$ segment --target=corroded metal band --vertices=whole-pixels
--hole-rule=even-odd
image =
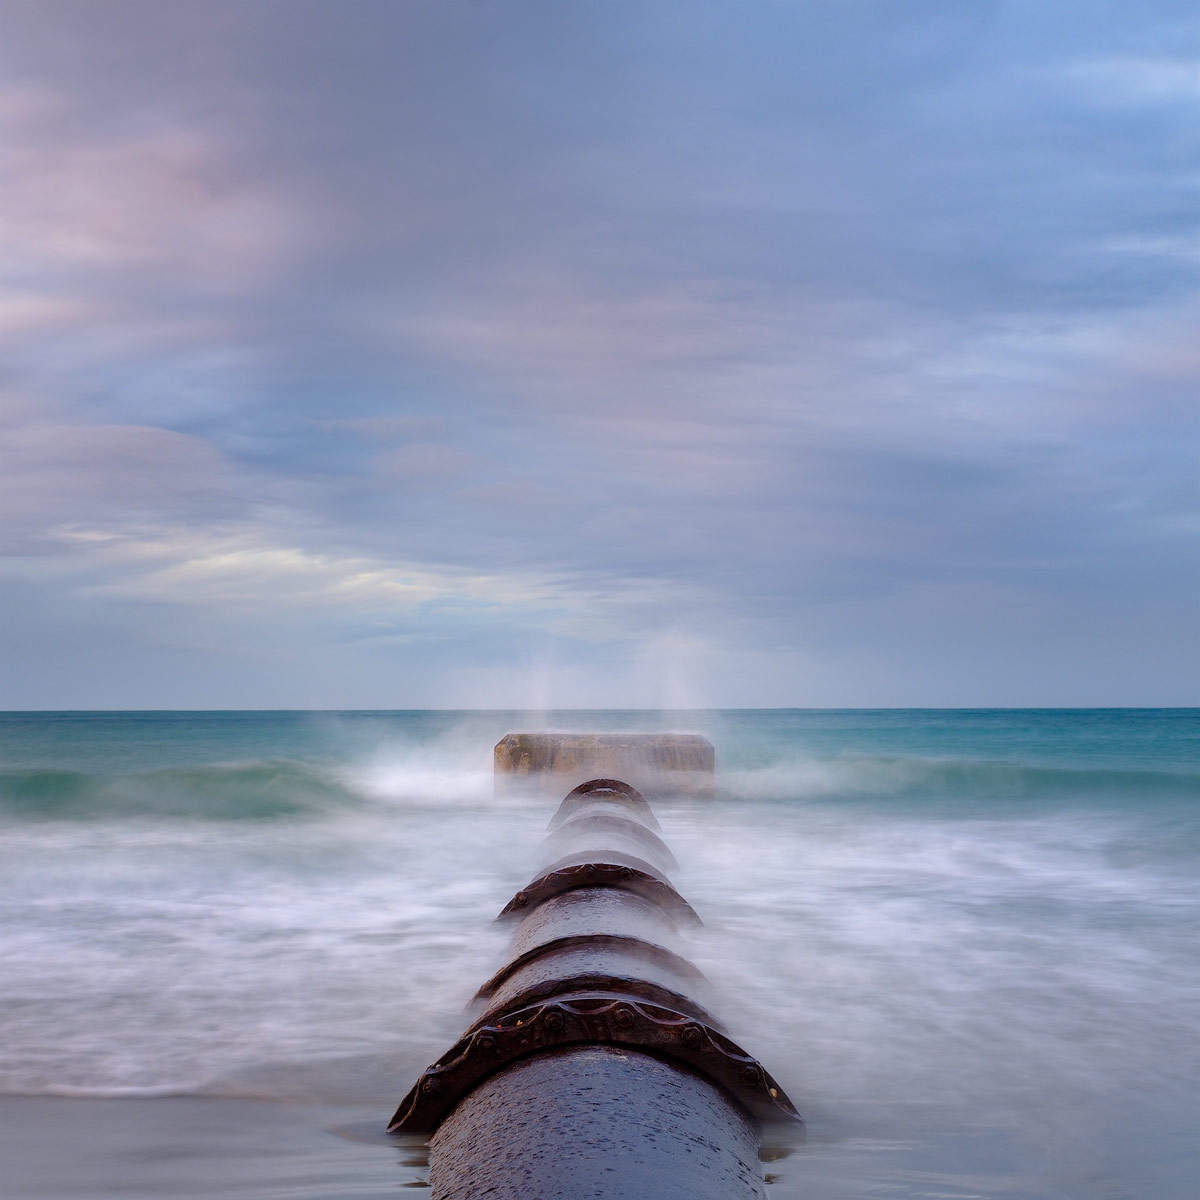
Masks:
[[[579,785],[564,798],[551,819],[548,828],[554,830],[577,809],[586,806],[589,797],[596,793],[607,794],[594,798],[609,799],[615,794],[621,802],[635,811],[642,822],[656,831],[661,828],[649,804],[640,791],[620,780],[608,778],[596,778]]]
[[[476,1000],[486,1000],[510,977],[529,963],[561,951],[578,947],[616,949],[633,959],[657,963],[686,978],[702,980],[704,975],[693,963],[667,948],[633,936],[618,934],[591,933],[563,936],[538,944],[508,962],[476,992]]]
[[[539,982],[519,992],[508,1002],[487,1009],[462,1036],[467,1037],[477,1029],[494,1022],[507,1013],[552,1002],[560,1002],[580,996],[604,996],[614,999],[627,999],[690,1015],[719,1032],[724,1032],[721,1022],[691,998],[658,983],[630,977],[618,977],[595,971],[571,974],[565,978]]]
[[[625,850],[601,846],[568,852],[541,867],[542,875],[572,867],[603,863],[626,866],[668,883],[670,883],[664,868],[655,865],[646,860]]]
[[[804,1126],[794,1106],[763,1066],[732,1041],[695,1017],[661,1006],[620,996],[579,994],[517,1009],[470,1031],[423,1074],[399,1106],[388,1127],[388,1132],[429,1133],[471,1089],[512,1061],[546,1049],[580,1043],[596,1043],[626,1046],[682,1061],[727,1090],[758,1120]]]
[[[676,920],[698,925],[702,922],[691,906],[671,885],[654,874],[646,863],[644,869],[618,862],[587,862],[554,868],[536,879],[515,895],[496,919],[502,921],[522,917],[526,912],[558,894],[578,888],[611,887],[630,891],[658,904]]]

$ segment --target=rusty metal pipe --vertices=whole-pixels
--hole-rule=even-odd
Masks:
[[[704,978],[684,955],[678,930],[699,920],[664,874],[675,863],[643,794],[617,779],[597,778],[571,789],[551,820],[538,875],[507,904],[498,919],[517,924],[507,961],[476,993],[476,1017],[458,1042],[423,1074],[396,1110],[388,1131],[431,1134],[430,1181],[434,1200],[652,1197],[656,1200],[736,1200],[765,1196],[757,1149],[763,1122],[803,1126],[794,1107],[762,1065],[731,1041],[709,1009]]]

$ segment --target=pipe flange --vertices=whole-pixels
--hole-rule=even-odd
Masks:
[[[577,786],[563,800],[550,821],[549,829],[553,830],[571,817],[575,810],[586,807],[589,797],[608,799],[619,797],[619,802],[637,813],[642,823],[659,832],[661,828],[650,806],[640,791],[620,780],[609,778],[595,778]]]
[[[692,907],[671,885],[650,872],[624,864],[600,861],[573,864],[548,871],[519,891],[497,917],[499,922],[522,917],[525,913],[554,896],[578,888],[607,887],[618,888],[632,892],[659,905],[675,920],[698,925],[702,923]]]
[[[517,1009],[472,1030],[426,1071],[399,1106],[387,1130],[392,1133],[431,1133],[466,1093],[509,1062],[545,1050],[575,1044],[606,1044],[626,1046],[680,1060],[728,1091],[760,1122],[804,1125],[792,1102],[760,1063],[730,1039],[696,1017],[627,996],[577,994]]]

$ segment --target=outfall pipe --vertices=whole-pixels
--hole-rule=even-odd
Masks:
[[[619,780],[598,777],[571,790],[552,817],[537,876],[509,902],[498,918],[516,924],[508,960],[476,993],[477,1016],[458,1042],[423,1074],[396,1110],[388,1132],[430,1134],[430,1183],[434,1200],[652,1197],[656,1200],[741,1200],[766,1196],[758,1153],[762,1123],[803,1125],[793,1105],[763,1066],[732,1041],[709,1010],[704,978],[683,954],[678,931],[699,919],[666,875],[676,865],[643,794]]]

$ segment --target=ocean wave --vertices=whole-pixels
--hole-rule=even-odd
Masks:
[[[1125,767],[1066,765],[979,759],[928,758],[913,756],[848,756],[821,758],[814,757],[719,772],[722,791],[727,797],[770,801],[860,799],[943,799],[1004,801],[1025,799],[1096,800],[1200,799],[1200,776],[1197,772]]]
[[[276,1098],[255,1093],[244,1093],[229,1089],[223,1090],[205,1085],[189,1086],[172,1084],[168,1085],[126,1086],[117,1084],[88,1086],[51,1083],[7,1086],[0,1082],[0,1097],[52,1097],[64,1099],[156,1099],[196,1097]]]
[[[361,795],[330,772],[296,762],[270,761],[246,763],[167,768],[135,773],[105,774],[63,769],[33,768],[0,770],[0,814],[21,819],[85,819],[146,816],[171,817],[205,820],[256,820],[313,814],[362,803]]]
[[[287,759],[172,767],[114,773],[43,767],[0,769],[0,819],[69,821],[144,817],[201,821],[246,821],[329,816],[346,812],[428,806],[439,809],[505,806],[492,796],[491,773],[475,763],[451,764],[434,756],[396,754],[356,763],[317,764]],[[1096,803],[1200,800],[1200,773],[1183,769],[1077,764],[1054,765],[1035,761],[887,755],[794,756],[752,766],[720,766],[717,781],[722,797],[733,802],[941,801],[956,804],[1037,800]]]

